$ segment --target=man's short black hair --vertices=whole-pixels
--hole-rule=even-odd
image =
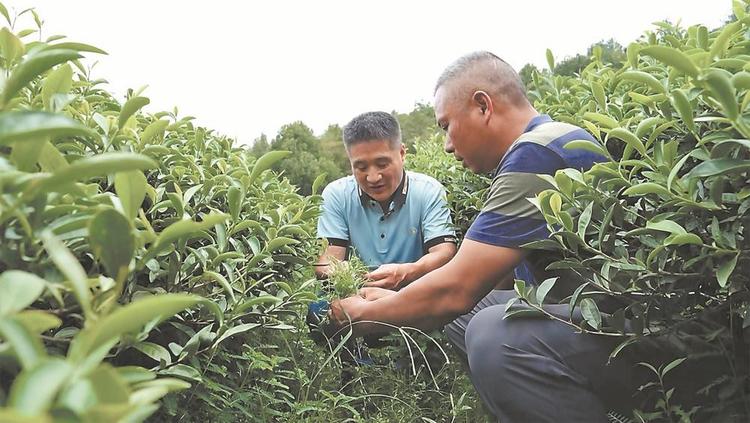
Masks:
[[[395,117],[388,113],[380,111],[362,113],[354,118],[343,127],[343,140],[347,150],[353,145],[361,142],[365,142],[383,140],[388,140],[391,148],[398,148],[401,144],[401,133],[399,124]]]

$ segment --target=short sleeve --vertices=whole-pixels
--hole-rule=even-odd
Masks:
[[[436,245],[446,242],[456,242],[450,211],[448,207],[445,188],[436,181],[425,193],[422,221],[422,229],[424,249],[427,250]]]
[[[350,240],[348,224],[345,217],[345,204],[340,187],[334,183],[327,185],[322,194],[323,200],[321,208],[321,214],[318,220],[317,229],[317,234],[319,238],[326,238],[335,245],[340,244],[348,245]]]
[[[509,156],[504,162],[498,174],[493,181],[488,193],[488,197],[480,213],[467,232],[466,238],[479,242],[499,246],[517,248],[524,244],[549,237],[550,233],[543,215],[530,200],[544,190],[554,188],[537,174],[554,174],[555,170],[564,168],[565,164],[559,156],[547,148],[531,143],[512,150],[513,156]]]

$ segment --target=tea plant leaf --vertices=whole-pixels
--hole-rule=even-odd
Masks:
[[[128,119],[132,116],[139,110],[146,105],[150,104],[150,99],[145,97],[135,96],[137,97],[132,97],[126,101],[127,102],[123,105],[118,118],[118,127],[122,129],[125,125]]]
[[[554,71],[555,66],[555,62],[554,57],[552,51],[548,48],[546,51],[546,58],[550,71]]]
[[[728,281],[736,266],[740,254],[735,254],[732,259],[724,262],[717,270],[716,276],[719,284],[722,288],[726,287]]]
[[[665,245],[683,245],[688,244],[699,245],[703,245],[702,239],[698,236],[694,234],[690,233],[684,234],[674,234],[668,237],[664,241]]]
[[[120,213],[109,207],[97,213],[89,223],[89,240],[92,251],[99,260],[103,263],[108,275],[119,282],[127,273],[128,267],[133,257],[135,248],[135,241],[129,221]]]
[[[77,136],[98,138],[98,135],[90,129],[83,126],[79,123],[63,115],[45,112],[31,111],[26,111],[22,112],[0,112],[0,145],[8,145],[14,142],[31,139],[38,139],[44,137]]]
[[[735,90],[728,75],[725,71],[714,70],[705,75],[705,81],[712,95],[720,104],[727,118],[734,121],[739,117],[739,107],[737,102]]]
[[[696,129],[694,120],[694,115],[692,107],[684,91],[680,89],[672,91],[672,101],[675,108],[678,112],[683,122],[691,132],[695,133]]]
[[[688,358],[686,356],[685,358],[681,358],[673,360],[673,361],[668,364],[662,369],[660,373],[663,378],[669,371],[670,371],[678,366]]]
[[[724,159],[715,159],[705,161],[693,168],[684,178],[702,178],[736,172],[743,172],[750,169],[750,160],[730,159],[722,158]]]
[[[181,378],[190,380],[196,382],[202,382],[202,380],[200,372],[194,368],[187,365],[181,364],[177,364],[167,368],[160,371],[159,372],[160,375],[176,376]]]
[[[71,344],[69,355],[70,359],[77,362],[85,358],[88,353],[124,334],[139,330],[146,324],[155,320],[162,321],[187,308],[201,302],[202,298],[195,295],[183,294],[163,294],[137,300],[116,310],[82,331]]]
[[[593,328],[597,330],[601,329],[601,325],[602,321],[600,312],[596,303],[593,299],[589,298],[583,298],[580,303],[580,307],[581,313],[586,322]]]
[[[48,48],[57,49],[66,49],[73,50],[81,52],[88,52],[106,55],[109,54],[103,50],[93,46],[87,44],[75,42],[61,42],[63,43],[50,44]]]
[[[123,209],[131,222],[137,215],[137,211],[141,206],[145,197],[148,183],[142,171],[138,170],[122,172],[115,173],[114,184],[115,190],[122,204]]]
[[[605,157],[610,157],[609,153],[602,146],[597,143],[592,142],[588,140],[576,140],[566,143],[562,148],[569,149],[581,149],[595,153]]]
[[[657,222],[648,221],[645,228],[666,232],[677,235],[682,235],[687,233],[685,229],[682,226],[675,222],[670,220],[662,220]]]
[[[232,303],[236,303],[236,299],[233,288],[227,279],[222,275],[216,272],[211,271],[207,271],[203,273],[202,280],[211,280],[215,282],[219,283],[226,293],[230,296]]]
[[[656,183],[648,182],[635,185],[623,191],[623,195],[630,196],[641,196],[647,194],[656,194],[667,197],[671,197],[671,193],[663,186]]]
[[[257,160],[245,185],[247,187],[251,186],[253,183],[262,172],[268,169],[272,166],[277,162],[291,155],[291,151],[277,150],[279,151],[271,151],[265,154]]]
[[[226,221],[229,217],[228,215],[221,213],[211,213],[205,216],[201,222],[196,222],[187,220],[183,220],[172,224],[162,231],[157,238],[154,244],[155,247],[161,247],[181,237],[189,235],[199,231],[211,228],[215,225]]]
[[[31,273],[18,270],[9,270],[0,274],[0,317],[19,312],[33,303],[42,293],[46,285],[46,281]]]
[[[622,140],[629,146],[639,152],[642,157],[647,157],[646,149],[642,141],[634,134],[625,128],[618,127],[611,130],[608,135],[608,139],[614,137]]]
[[[640,49],[640,53],[654,58],[668,65],[673,67],[683,73],[692,77],[697,77],[700,71],[693,61],[684,53],[672,47],[660,45],[650,46]]]
[[[75,161],[69,167],[60,170],[54,173],[40,183],[36,188],[42,192],[52,191],[68,183],[84,180],[94,177],[128,171],[139,170],[145,170],[157,167],[157,163],[147,156],[135,153],[128,153],[115,152],[111,153],[105,153]]]
[[[603,114],[592,112],[587,112],[583,114],[584,119],[593,121],[599,124],[608,129],[612,129],[619,126],[618,122],[609,116]]]
[[[9,344],[13,351],[19,363],[23,369],[32,369],[47,357],[44,347],[38,338],[27,330],[20,322],[12,318],[0,318],[0,334],[5,342]]]
[[[26,369],[19,374],[10,389],[7,405],[15,409],[20,413],[29,416],[37,415],[45,411],[50,407],[59,391],[68,381],[74,369],[70,364],[61,359],[51,358],[30,369]]]
[[[327,174],[325,173],[321,173],[321,174],[317,176],[313,182],[312,186],[311,195],[316,195],[319,191],[319,189],[325,181],[326,179]]]
[[[578,220],[578,230],[577,232],[581,239],[586,239],[586,231],[591,220],[593,210],[594,202],[588,204],[588,205],[581,214]]]
[[[65,246],[62,242],[49,232],[44,232],[41,236],[45,247],[51,259],[55,264],[61,273],[66,277],[72,288],[78,302],[82,309],[87,320],[94,317],[91,307],[91,293],[89,289],[87,276],[85,271],[75,257]]]
[[[259,323],[247,323],[243,324],[240,324],[229,329],[225,332],[213,343],[213,347],[215,347],[219,344],[224,340],[232,336],[237,334],[246,332],[261,326]]]
[[[67,93],[72,88],[72,78],[73,74],[71,66],[66,62],[54,70],[45,78],[41,91],[45,109],[51,110],[51,100],[53,95],[59,93]]]
[[[3,17],[4,16],[9,25],[12,25],[12,21],[11,20],[8,12],[6,7],[1,3],[0,4],[0,15],[1,13]]]
[[[60,49],[53,49],[39,52],[28,58],[21,63],[14,69],[9,77],[5,82],[2,94],[0,97],[0,105],[5,106],[16,94],[32,80],[56,65],[84,57],[74,50]]]
[[[165,120],[161,119],[163,120],[158,120],[150,124],[145,128],[141,134],[140,139],[142,144],[145,145],[153,140],[158,137],[162,137],[164,134],[166,129],[169,124],[169,120]]]
[[[300,242],[294,239],[286,237],[278,237],[268,242],[266,247],[267,251],[274,251],[286,245],[295,244]]]
[[[550,278],[542,282],[537,289],[536,293],[536,297],[538,304],[543,304],[546,297],[549,292],[554,286],[558,278]]]
[[[714,60],[723,57],[727,49],[729,41],[733,35],[737,33],[741,27],[741,22],[732,22],[724,27],[717,37],[714,39],[709,52],[709,57]]]
[[[652,75],[642,71],[626,71],[619,76],[624,80],[630,81],[645,85],[658,93],[666,94],[666,88]]]
[[[137,350],[141,352],[154,360],[158,363],[163,363],[168,366],[172,363],[172,358],[170,354],[167,349],[160,345],[151,342],[143,341],[132,346]]]

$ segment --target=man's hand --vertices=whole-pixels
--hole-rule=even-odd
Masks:
[[[328,313],[329,320],[333,326],[337,329],[343,328],[348,326],[353,322],[357,321],[359,314],[359,309],[370,300],[366,299],[359,295],[353,295],[353,296],[333,301],[330,306]]]
[[[401,288],[411,281],[409,278],[410,274],[410,263],[404,263],[398,264],[392,263],[390,264],[384,264],[380,266],[375,270],[365,275],[365,276],[369,281],[365,283],[365,286],[381,288],[392,290],[397,290]]]
[[[382,288],[372,287],[365,287],[358,290],[358,295],[364,298],[369,301],[374,301],[380,298],[390,295],[394,294],[396,291],[391,290]]]

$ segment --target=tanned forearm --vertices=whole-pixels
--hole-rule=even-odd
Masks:
[[[452,243],[443,243],[431,248],[429,253],[421,257],[418,261],[408,264],[408,269],[406,282],[409,283],[418,279],[430,272],[448,263],[453,257],[456,251],[456,246]]]

